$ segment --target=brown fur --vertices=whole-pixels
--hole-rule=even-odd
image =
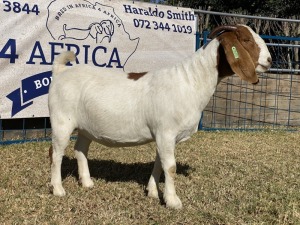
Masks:
[[[218,64],[217,68],[219,73],[219,77],[221,78],[235,74],[237,74],[243,80],[256,84],[258,83],[258,78],[255,69],[258,63],[260,49],[253,38],[252,35],[246,27],[240,26],[236,26],[238,29],[225,32],[221,34],[217,37],[221,44],[218,53]],[[238,53],[239,57],[235,58],[231,47],[235,47]]]
[[[170,167],[168,171],[169,175],[173,178],[175,178],[176,172],[176,166],[171,166],[173,167]]]
[[[136,81],[142,77],[147,74],[147,72],[144,72],[140,73],[128,73],[128,79],[131,79]]]
[[[216,27],[213,31],[211,31],[208,37],[212,39],[216,37],[225,32],[230,31],[234,31],[238,28],[236,26],[226,25],[222,25],[224,26],[220,26]]]

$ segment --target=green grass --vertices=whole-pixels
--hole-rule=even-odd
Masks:
[[[107,148],[95,143],[91,145],[89,156],[89,163],[92,178],[96,186],[90,190],[78,186],[77,167],[72,149],[74,142],[67,148],[62,168],[63,184],[67,192],[67,197],[56,197],[51,195],[49,191],[50,171],[48,150],[51,143],[46,142],[10,145],[0,147],[0,224],[154,224],[300,224],[300,133],[276,132],[199,132],[189,140],[178,145],[176,154],[177,164],[176,188],[183,204],[183,209],[179,210],[167,209],[162,200],[148,198],[145,194],[145,190],[152,168],[155,155],[155,145],[151,144],[132,148]],[[164,186],[163,179],[160,185],[162,191]]]

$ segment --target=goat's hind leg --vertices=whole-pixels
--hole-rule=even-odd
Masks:
[[[78,138],[76,142],[74,150],[75,150],[75,155],[77,159],[79,176],[79,180],[83,187],[93,187],[94,185],[93,181],[91,180],[90,175],[87,158],[88,150],[89,150],[89,146],[91,142],[91,140],[79,133],[78,136]]]
[[[64,151],[68,144],[70,136],[70,135],[66,134],[64,135],[58,135],[60,136],[53,135],[52,140],[52,145],[49,150],[50,159],[51,163],[51,181],[52,191],[54,195],[59,196],[64,196],[66,193],[62,185],[61,168],[62,161],[64,153]]]
[[[69,142],[71,134],[75,128],[74,125],[68,117],[67,118],[60,114],[55,114],[51,116],[50,115],[52,130],[52,150],[51,147],[49,152],[51,157],[51,181],[52,191],[54,195],[59,196],[64,196],[66,193],[62,185],[61,166],[65,150]]]

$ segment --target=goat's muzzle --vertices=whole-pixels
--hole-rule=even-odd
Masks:
[[[251,84],[256,85],[259,83],[259,79],[257,79],[257,81]]]

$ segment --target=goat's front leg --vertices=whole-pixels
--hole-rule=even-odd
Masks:
[[[175,149],[175,138],[171,136],[165,135],[161,135],[163,136],[157,137],[156,141],[158,149],[158,152],[161,163],[162,168],[164,172],[165,178],[165,180],[164,199],[167,207],[178,209],[182,208],[182,204],[180,199],[179,198],[176,193],[174,182],[175,177],[176,173]]]
[[[94,184],[90,177],[90,173],[89,170],[87,157],[89,146],[91,142],[92,141],[79,133],[78,135],[78,139],[77,140],[74,148],[75,152],[75,156],[77,160],[78,165],[79,181],[82,185],[84,187],[92,187],[95,185]]]
[[[158,189],[159,191],[159,182],[160,176],[162,172],[162,168],[160,158],[157,150],[156,153],[156,157],[153,170],[150,178],[148,184],[147,188],[148,194],[149,197],[158,198],[159,198]]]

